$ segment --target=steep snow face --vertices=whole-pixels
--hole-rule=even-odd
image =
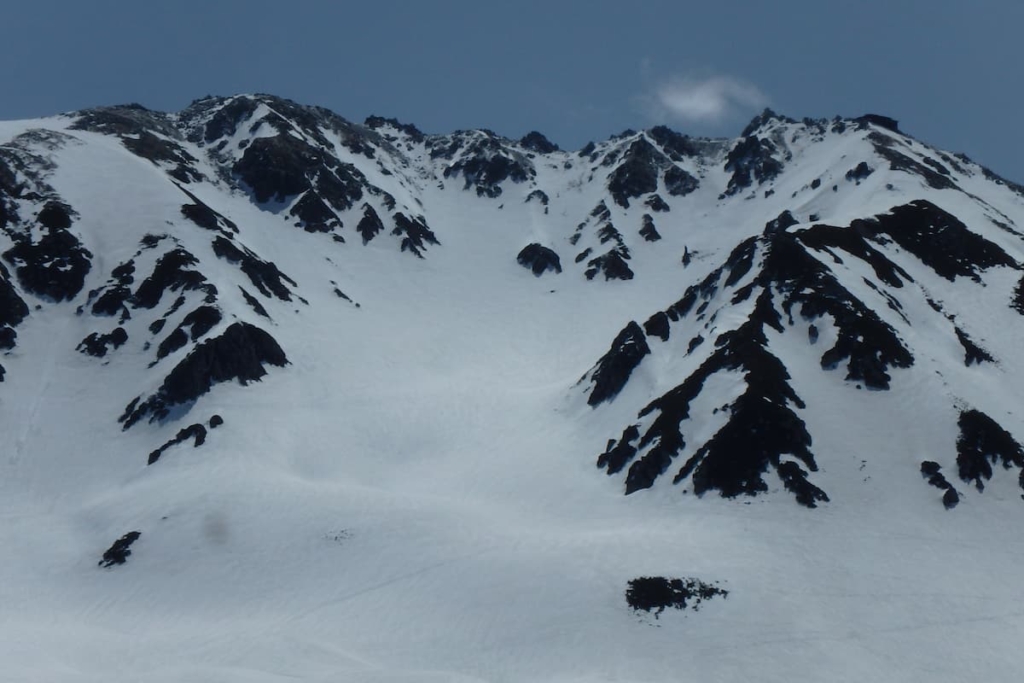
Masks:
[[[0,123],[0,518],[3,660],[10,677],[21,680],[680,680],[920,680],[1010,679],[1023,665],[1015,642],[1021,540],[1006,519],[1021,514],[1024,461],[1019,340],[1024,333],[1024,190],[963,158],[922,145],[885,117],[796,121],[765,111],[734,140],[695,139],[659,126],[565,152],[536,132],[514,141],[483,130],[434,135],[380,116],[357,125],[325,110],[258,95],[202,99],[175,115],[115,106],[44,120]]]

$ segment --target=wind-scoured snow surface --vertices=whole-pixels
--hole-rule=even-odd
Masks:
[[[735,140],[693,139],[663,128],[627,133],[579,151],[561,151],[537,133],[514,142],[483,130],[431,136],[387,118],[353,124],[327,111],[268,96],[201,99],[178,115],[117,106],[35,121],[0,123],[0,539],[3,679],[61,681],[865,681],[1014,680],[1021,670],[1023,477],[1024,191],[965,158],[924,146],[883,116],[796,122],[766,111]]]

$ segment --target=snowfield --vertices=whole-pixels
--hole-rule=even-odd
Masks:
[[[1024,437],[1024,361],[1019,353],[1024,317],[1011,307],[1024,260],[1024,192],[873,121],[816,127],[768,115],[744,135],[773,143],[749,168],[781,167],[728,193],[740,162],[725,168],[736,141],[691,141],[698,149],[664,160],[628,150],[639,139],[660,153],[670,148],[645,131],[598,144],[592,154],[537,150],[480,132],[420,138],[390,122],[346,128],[323,112],[261,96],[208,100],[174,116],[111,108],[84,127],[82,115],[0,124],[0,254],[65,230],[90,253],[83,285],[63,300],[33,291],[17,257],[4,257],[0,276],[28,307],[11,348],[0,354],[0,548],[0,679],[12,681],[411,682],[908,681],[1017,680],[1024,661],[1017,639],[1024,625],[1023,542],[1015,522],[1024,513],[1019,464],[997,458],[983,491],[958,475],[958,416],[980,410],[1018,440]],[[888,389],[846,378],[848,358],[824,370],[820,358],[846,329],[831,315],[805,320],[810,302],[765,329],[764,349],[780,361],[802,406],[782,401],[808,428],[817,472],[784,453],[829,498],[812,509],[798,503],[773,466],[761,471],[767,491],[727,498],[674,474],[728,423],[750,377],[742,367],[709,375],[679,426],[687,442],[650,486],[624,496],[626,469],[608,474],[596,461],[631,423],[648,430],[656,415],[639,412],[691,376],[722,346],[715,341],[753,318],[757,295],[738,300],[778,246],[756,246],[748,274],[728,267],[700,299],[707,307],[672,320],[667,341],[645,329],[646,354],[610,400],[591,407],[589,375],[622,329],[673,305],[785,210],[796,217],[789,236],[822,224],[840,227],[925,199],[1006,255],[1003,265],[965,264],[966,250],[936,248],[974,270],[949,279],[894,236],[864,242],[902,270],[900,288],[884,283],[870,262],[838,247],[805,251],[897,335],[914,357],[910,367],[886,366]],[[132,399],[159,396],[176,367],[239,321],[268,332],[288,359],[247,384],[231,379],[125,427]],[[692,609],[637,612],[624,599],[629,580],[645,576],[697,578],[729,591]],[[310,159],[271,147],[288,136],[329,159],[300,169],[301,190],[259,202],[256,189],[291,187],[282,159]],[[164,256],[177,247],[195,258],[162,286],[152,308],[136,293]],[[554,249],[563,269],[536,277],[515,258],[531,242]],[[632,279],[586,278],[590,259],[623,248]],[[954,189],[882,155],[871,135],[881,135],[921,168],[942,165]],[[135,270],[114,316],[92,308],[130,260]],[[960,498],[950,511],[921,474],[922,461],[936,461]],[[84,338],[121,327],[128,339],[99,358],[76,350]],[[97,566],[110,545],[130,531],[142,532],[123,564]],[[70,207],[70,228],[42,228],[39,215],[50,200]],[[172,444],[150,465],[146,457],[192,423],[204,426],[205,442]],[[695,190],[672,196],[665,182],[666,163],[699,181]],[[222,316],[203,334],[184,317],[205,304]],[[188,157],[130,149],[147,132]],[[396,213],[423,220],[436,241],[401,232]],[[967,364],[956,326],[993,359]],[[385,228],[366,242],[357,228],[369,205]],[[218,255],[217,237],[275,269]],[[181,212],[198,201],[219,216],[206,228]],[[269,161],[256,176],[239,160],[258,143]],[[628,163],[629,188],[618,202],[608,180]],[[781,312],[786,282],[772,280],[765,294]],[[158,359],[157,349],[177,327],[186,341]],[[652,215],[660,241],[640,237],[643,214]],[[327,208],[290,214],[305,196]],[[874,172],[860,180],[845,177],[863,160]],[[237,108],[219,130],[210,121],[231,105]],[[655,192],[671,209],[658,212],[645,203]],[[63,274],[74,270],[62,253],[50,257]],[[636,180],[653,167],[656,191]]]

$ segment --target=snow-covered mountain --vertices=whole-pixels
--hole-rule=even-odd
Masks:
[[[1024,664],[1013,638],[1024,620],[1017,568],[1024,547],[1013,522],[1024,512],[1024,389],[1024,190],[971,161],[915,141],[885,116],[796,121],[765,110],[735,139],[691,138],[661,126],[565,152],[536,132],[514,141],[484,130],[432,136],[389,118],[354,124],[329,111],[259,95],[201,99],[175,115],[127,105],[0,125],[0,469],[0,537],[8,553],[0,577],[5,612],[0,649],[9,680],[423,681],[900,680],[1011,680]]]

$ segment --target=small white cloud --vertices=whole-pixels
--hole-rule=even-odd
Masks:
[[[650,99],[658,115],[670,117],[693,123],[717,123],[739,112],[759,109],[768,103],[768,98],[753,84],[728,76],[711,76],[702,78],[688,77],[677,77],[663,82],[655,87]]]

